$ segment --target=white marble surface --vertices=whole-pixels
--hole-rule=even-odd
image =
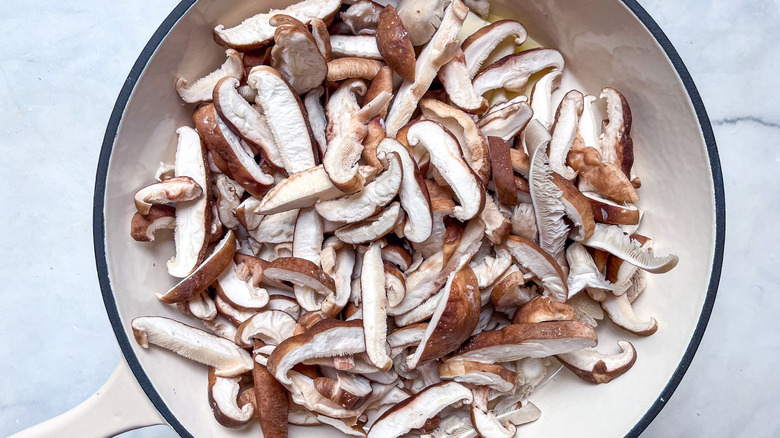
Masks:
[[[34,3],[0,1],[0,26],[3,36],[0,51],[0,179],[4,190],[0,191],[0,247],[3,251],[0,321],[0,436],[5,436],[65,411],[91,395],[111,373],[120,355],[103,306],[96,277],[92,247],[92,193],[98,153],[111,109],[126,76],[141,49],[177,1],[65,1],[43,0]],[[776,145],[780,130],[780,87],[776,80],[780,59],[776,43],[780,35],[780,0],[727,1],[723,0],[643,0],[643,4],[676,46],[697,84],[713,122],[722,161],[727,203],[727,243],[720,291],[706,335],[693,364],[670,402],[642,436],[649,437],[707,436],[750,437],[780,436],[780,417],[776,414],[780,399],[780,342],[778,336],[780,305],[780,241],[775,230],[780,207],[780,150]],[[168,427],[160,426],[127,434],[140,437],[176,436]]]

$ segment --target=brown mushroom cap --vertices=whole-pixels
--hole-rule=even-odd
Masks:
[[[154,233],[160,229],[173,229],[175,226],[175,215],[176,211],[173,207],[162,205],[152,205],[148,213],[144,215],[135,212],[131,220],[131,236],[135,241],[150,242],[154,241]]]
[[[215,368],[209,366],[208,379],[208,397],[211,408],[215,418],[222,426],[235,429],[244,427],[253,419],[255,412],[254,406],[251,402],[239,407],[238,400],[240,387],[239,384],[240,378],[236,377],[217,377],[215,373]]]
[[[281,281],[290,282],[296,285],[310,287],[322,295],[326,296],[335,291],[335,283],[333,279],[322,271],[316,264],[308,260],[296,257],[282,257],[274,260],[264,270],[264,276],[276,281]]]
[[[626,98],[618,91],[611,87],[607,87],[602,90],[600,97],[607,101],[607,107],[608,123],[604,126],[602,135],[600,139],[600,149],[603,161],[615,165],[622,170],[627,178],[631,179],[631,170],[634,158],[633,151],[633,144],[630,134],[632,123],[632,115]]]
[[[379,16],[376,33],[376,38],[378,49],[382,57],[391,69],[396,72],[405,80],[413,83],[415,79],[415,64],[416,60],[414,48],[396,10],[392,5],[387,5]]]
[[[496,189],[498,201],[506,205],[514,206],[518,204],[517,193],[517,189],[514,180],[514,176],[511,165],[509,142],[499,137],[489,136],[488,141],[490,148],[491,167],[493,171],[493,179],[496,185]]]
[[[496,331],[483,332],[471,337],[467,343],[456,352],[455,358],[489,363],[506,362],[528,357],[546,357],[595,346],[597,341],[596,334],[592,326],[578,321],[551,321],[531,324],[513,324]]]
[[[630,342],[624,341],[618,341],[618,346],[622,349],[621,353],[615,354],[602,354],[592,348],[588,348],[567,353],[555,356],[560,362],[579,377],[584,380],[595,384],[606,383],[622,375],[632,367],[636,361],[637,355],[635,348]]]
[[[531,323],[537,323],[549,321],[570,321],[576,319],[575,311],[573,307],[566,303],[552,301],[547,297],[537,297],[520,307],[513,317],[512,321],[514,324]]]
[[[217,245],[211,255],[193,271],[193,272],[164,294],[157,294],[157,298],[166,303],[176,303],[188,300],[204,290],[216,280],[220,275],[231,263],[236,250],[236,240],[233,232],[231,229]]]
[[[587,198],[570,182],[556,173],[552,173],[552,181],[562,194],[559,198],[564,207],[566,216],[570,219],[572,226],[569,236],[574,240],[580,242],[589,239],[592,235],[595,228],[595,221],[591,205]]]
[[[328,67],[327,80],[330,82],[337,82],[349,79],[360,79],[373,80],[378,74],[384,65],[381,61],[377,60],[363,58],[349,57],[345,57],[332,60],[328,62]]]
[[[423,364],[439,358],[457,349],[471,334],[478,323],[481,306],[479,291],[476,277],[470,267],[467,266],[451,275],[444,289],[444,295],[440,300],[426,331],[423,339],[412,357],[406,359],[410,369],[416,368]]]
[[[235,27],[229,28],[219,25],[214,28],[214,39],[218,44],[234,48],[238,50],[247,51],[262,48],[273,40],[275,29],[269,22],[274,15],[283,14],[294,18],[307,25],[313,18],[319,18],[328,21],[335,15],[341,4],[340,0],[304,0],[281,10],[272,10],[266,13],[261,13],[248,18]]]
[[[599,195],[593,192],[583,192],[582,194],[587,198],[590,203],[593,215],[599,222],[616,225],[637,225],[640,221],[640,210],[636,206],[630,205],[621,205]]]
[[[296,93],[301,95],[319,86],[325,79],[328,70],[325,57],[321,52],[313,35],[301,22],[288,16],[276,15],[270,20],[270,24],[278,26],[274,34],[274,44],[271,51],[271,65],[278,70]],[[285,20],[279,17],[288,17]]]
[[[584,145],[580,137],[575,139],[567,158],[567,164],[577,171],[581,179],[585,181],[597,191],[618,202],[629,202],[634,203],[639,201],[639,196],[631,182],[617,165],[610,163],[603,163],[599,152],[595,149]]]
[[[372,394],[372,388],[368,380],[364,377],[352,374],[337,372],[334,379],[327,377],[316,377],[314,380],[314,387],[319,393],[348,410],[360,405]]]
[[[440,377],[445,380],[453,380],[457,382],[489,387],[500,392],[508,392],[517,385],[519,379],[517,373],[497,364],[488,364],[479,362],[462,360],[449,360],[438,365],[438,369]]]
[[[269,437],[286,437],[288,432],[288,412],[289,408],[288,395],[286,390],[274,377],[265,366],[261,365],[255,360],[253,364],[254,401],[257,414],[263,435]],[[255,346],[259,347],[260,341],[255,341]]]

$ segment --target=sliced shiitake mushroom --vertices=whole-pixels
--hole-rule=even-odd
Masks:
[[[191,178],[186,176],[169,178],[165,180],[145,187],[137,191],[134,197],[136,208],[141,215],[147,215],[153,205],[166,204],[172,204],[182,201],[189,201],[195,199],[203,194],[202,188]]]
[[[555,356],[559,361],[581,379],[595,384],[606,383],[622,375],[630,369],[636,361],[637,355],[635,348],[630,342],[624,341],[618,341],[618,346],[622,349],[621,353],[615,354],[603,354],[592,348],[588,348]]]
[[[506,56],[492,64],[475,76],[473,84],[476,93],[480,95],[495,89],[502,88],[514,92],[522,92],[531,75],[552,67],[562,71],[564,64],[563,56],[556,50],[550,49],[532,49]]]
[[[409,36],[396,10],[392,5],[387,5],[380,15],[378,20],[376,34],[377,47],[384,60],[392,70],[396,72],[405,80],[413,83],[415,79],[415,64],[416,60],[414,48],[410,41]]]
[[[212,92],[219,80],[226,77],[233,77],[239,79],[243,78],[244,71],[241,53],[231,49],[225,51],[227,58],[220,68],[191,84],[185,79],[180,77],[176,79],[175,86],[177,92],[182,99],[188,103],[194,103],[208,101],[212,99]]]
[[[499,20],[484,27],[478,30],[464,40],[461,46],[464,53],[468,75],[470,79],[474,78],[484,62],[498,45],[503,41],[510,37],[514,37],[513,42],[515,46],[520,46],[525,40],[528,35],[523,25],[514,20]]]
[[[328,69],[325,57],[321,52],[314,37],[303,23],[292,17],[284,15],[275,15],[268,23],[276,27],[274,35],[274,44],[271,50],[271,66],[278,70],[295,92],[299,95],[304,94],[322,84],[326,77]]]

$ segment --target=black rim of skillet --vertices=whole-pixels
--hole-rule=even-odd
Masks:
[[[172,28],[197,0],[182,0],[165,19],[148,42],[133,66],[118,97],[109,120],[99,157],[94,194],[93,227],[93,241],[100,287],[108,316],[122,352],[134,375],[146,394],[164,418],[176,432],[185,437],[193,436],[178,420],[169,409],[152,384],[137,358],[125,333],[109,279],[105,246],[104,209],[105,185],[109,161],[119,126],[126,106],[137,82],[153,54]],[[657,24],[636,0],[622,0],[650,32],[663,49],[679,75],[695,110],[706,146],[710,163],[714,188],[716,236],[710,280],[702,311],[691,340],[678,366],[660,395],[640,420],[626,436],[637,437],[642,433],[667,403],[688,369],[704,334],[715,300],[721,273],[725,236],[725,203],[721,167],[718,152],[710,121],[698,91],[688,71],[676,50]]]

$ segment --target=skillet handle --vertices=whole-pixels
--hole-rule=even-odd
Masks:
[[[153,425],[166,423],[143,391],[123,357],[107,382],[92,396],[74,408],[54,418],[14,434],[9,438],[42,438],[54,436],[64,438],[93,438],[113,436],[123,432]]]

